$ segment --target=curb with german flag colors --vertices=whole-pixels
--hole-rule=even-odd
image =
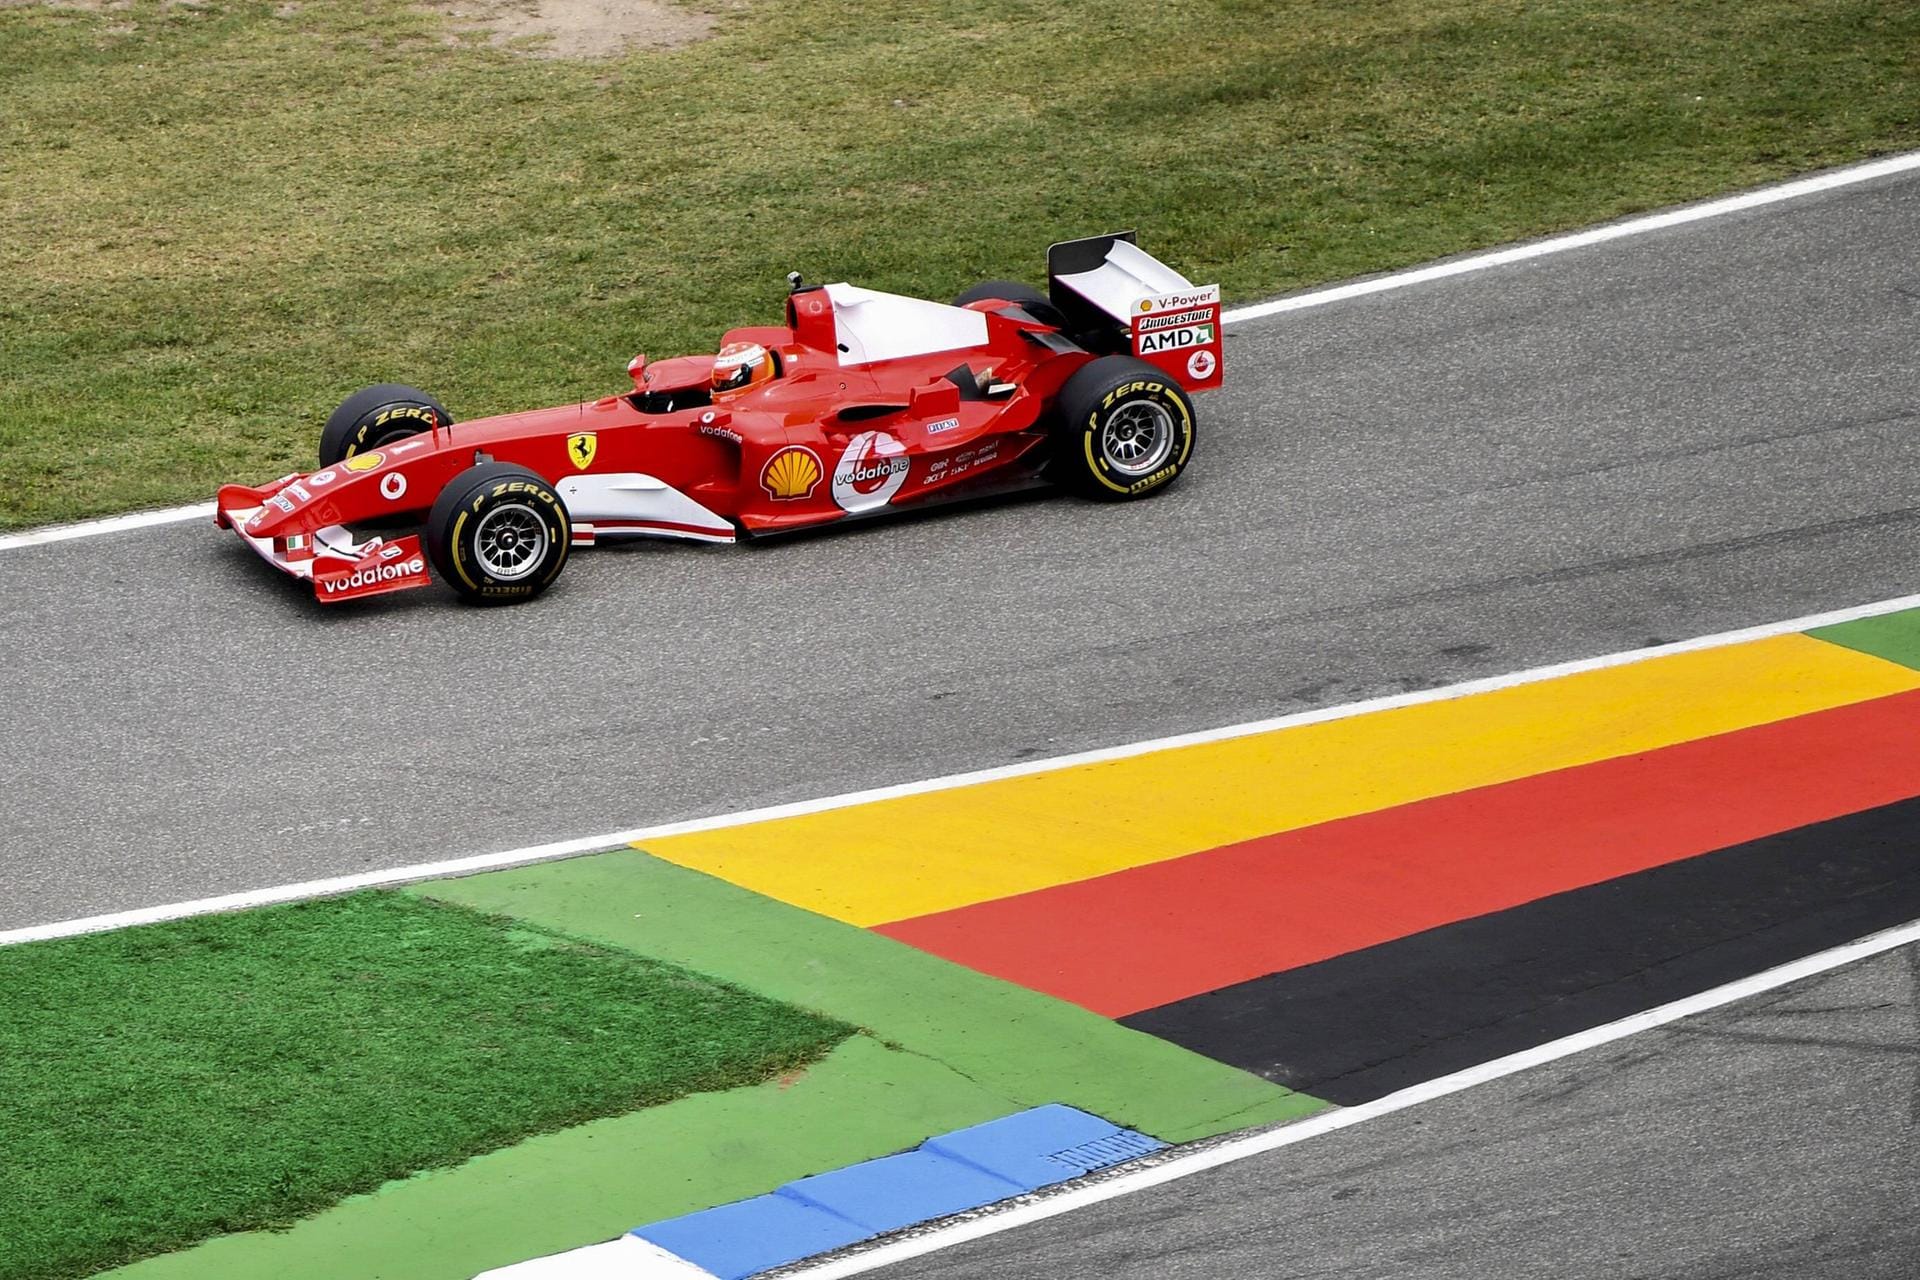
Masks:
[[[1745,972],[1920,915],[1920,882],[1908,876],[1920,761],[1920,610],[1661,657],[1466,696],[852,808],[647,842],[649,853],[886,935],[1336,1102],[1357,1102],[1452,1069],[1723,982],[1732,948]],[[1683,896],[1583,890],[1652,872]],[[1470,932],[1477,938],[1474,962],[1439,963]],[[1531,1019],[1535,1031],[1515,1038],[1513,1019]]]
[[[641,841],[637,847],[414,886],[405,890],[656,957],[864,1029],[801,1079],[681,1101],[527,1142],[342,1204],[283,1233],[230,1237],[124,1269],[142,1279],[363,1274],[456,1280],[540,1256],[625,1240],[635,1228],[773,1195],[820,1175],[919,1150],[927,1140],[1063,1104],[1157,1143],[1180,1143],[1372,1099],[1702,991],[1920,916],[1920,608],[1812,630],[1634,656],[1557,675],[1248,732]]]
[[[646,854],[1047,995],[1304,1093],[1351,1105],[1678,999],[1920,915],[1920,610],[1822,629],[1676,653],[1463,696],[643,843]],[[552,1259],[556,1278],[598,1254]]]

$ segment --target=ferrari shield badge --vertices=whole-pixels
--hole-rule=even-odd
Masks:
[[[570,435],[567,441],[567,450],[570,459],[578,469],[584,471],[592,464],[597,451],[597,434],[592,432],[584,432]]]

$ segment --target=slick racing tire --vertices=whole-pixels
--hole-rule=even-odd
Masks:
[[[442,490],[429,515],[424,533],[428,551],[440,577],[467,601],[486,604],[507,604],[531,599],[552,584],[566,563],[571,541],[570,520],[561,497],[544,479],[528,469],[504,463],[483,463],[461,473]]]
[[[1067,487],[1092,498],[1117,501],[1144,497],[1163,489],[1181,473],[1190,458],[1195,438],[1195,419],[1191,399],[1173,379],[1154,366],[1130,356],[1113,355],[1090,361],[1067,380],[1059,395],[1051,476]]]
[[[319,439],[319,465],[327,467],[438,425],[442,427],[453,425],[453,418],[437,400],[416,388],[400,384],[379,384],[361,389],[341,402],[329,416]]]
[[[1024,283],[1002,280],[988,280],[975,285],[964,291],[955,298],[953,305],[963,307],[975,302],[988,299],[999,299],[1019,305],[1037,320],[1063,330],[1067,327],[1065,317],[1045,293]]]

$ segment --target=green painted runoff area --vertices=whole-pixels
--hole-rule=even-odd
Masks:
[[[418,1280],[463,1280],[484,1269],[609,1238],[642,1223],[764,1192],[787,1180],[902,1150],[930,1136],[1048,1102],[1067,1102],[1173,1142],[1296,1119],[1326,1105],[1037,993],[987,977],[859,928],[835,922],[629,849],[421,886],[405,891],[646,955],[863,1028],[821,1062],[786,1080],[696,1096],[539,1137],[345,1201],[286,1230],[231,1235],[110,1273],[131,1280],[328,1280],[340,1276]]]
[[[1006,1097],[1009,1111],[1048,1102],[1068,1103],[1170,1142],[1188,1141],[1247,1126],[1296,1119],[1325,1105],[1064,1002],[965,968],[859,927],[843,924],[633,850],[620,851],[420,886],[413,891],[648,955],[862,1027],[886,1042],[945,1064]]]
[[[636,1225],[763,1192],[789,1176],[841,1166],[914,1145],[930,1134],[1006,1114],[1005,1099],[939,1064],[859,1035],[793,1079],[703,1095],[533,1138],[449,1169],[434,1170],[339,1204],[284,1231],[234,1234],[107,1273],[124,1280],[465,1280],[486,1269],[615,1237]]]
[[[1920,670],[1920,608],[1903,611],[1812,630],[1806,633],[1820,639],[1912,668]]]

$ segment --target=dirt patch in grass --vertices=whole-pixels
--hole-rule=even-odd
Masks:
[[[428,7],[442,14],[457,33],[482,33],[491,45],[539,57],[585,59],[614,57],[634,49],[678,48],[710,36],[715,20],[713,15],[654,0],[431,0]]]
[[[0,527],[207,499],[218,485],[311,468],[319,423],[356,386],[394,380],[431,390],[459,418],[591,398],[621,388],[629,356],[709,350],[728,326],[778,322],[788,271],[940,299],[991,278],[1034,279],[1051,241],[1130,226],[1163,259],[1240,300],[1563,229],[1920,144],[1920,5],[1871,0],[1162,0],[1025,1],[689,0],[682,19],[721,14],[707,39],[592,58],[517,57],[476,33],[449,43],[448,16],[406,0],[206,0],[194,9],[136,0],[122,10],[0,6]],[[475,14],[504,0],[440,0]],[[520,0],[535,17],[554,0]]]

